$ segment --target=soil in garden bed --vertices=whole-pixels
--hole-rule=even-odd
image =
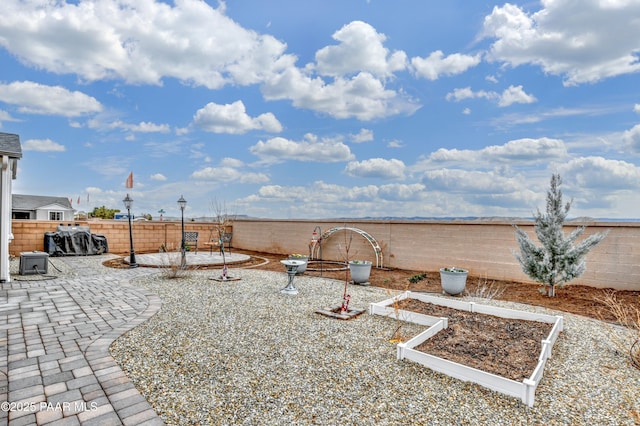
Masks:
[[[443,330],[416,347],[415,349],[441,358],[517,381],[530,377],[537,365],[542,346],[541,341],[547,338],[552,328],[552,324],[530,321],[503,318],[490,315],[467,312],[423,302],[415,299],[405,299],[398,302],[397,308],[437,317],[448,317],[449,327]]]

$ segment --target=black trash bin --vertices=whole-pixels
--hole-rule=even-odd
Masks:
[[[44,237],[44,252],[50,255],[54,255],[56,248],[56,244],[54,239],[56,234],[55,232],[45,232]]]

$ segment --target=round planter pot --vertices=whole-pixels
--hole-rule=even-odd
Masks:
[[[308,256],[300,257],[289,256],[288,259],[291,260],[303,261],[305,263],[302,265],[298,266],[297,275],[299,275],[305,272],[307,268]]]
[[[455,295],[459,294],[463,292],[466,286],[466,281],[468,274],[468,270],[462,270],[462,272],[456,272],[446,271],[444,267],[440,269],[441,282],[442,288],[444,292],[450,295]]]
[[[368,284],[369,279],[371,270],[372,263],[369,261],[357,261],[359,262],[349,261],[349,268],[352,281],[356,284]]]

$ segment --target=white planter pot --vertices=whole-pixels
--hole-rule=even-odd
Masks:
[[[307,266],[308,256],[301,257],[297,257],[289,256],[288,260],[293,260],[302,261],[305,263],[299,266],[298,265],[297,275],[299,275],[305,272],[307,268]]]
[[[368,283],[370,275],[372,263],[369,261],[358,261],[358,263],[354,263],[354,261],[349,261],[349,268],[352,281],[357,284],[361,284]]]
[[[441,283],[444,292],[450,295],[455,295],[459,294],[463,292],[466,286],[466,281],[468,274],[468,270],[462,270],[462,272],[457,272],[446,271],[444,267],[440,269]]]

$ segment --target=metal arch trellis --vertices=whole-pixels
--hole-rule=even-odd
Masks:
[[[375,238],[365,231],[358,228],[341,226],[343,227],[335,227],[326,231],[318,238],[314,235],[309,245],[310,251],[310,259],[316,259],[317,257],[318,251],[321,251],[322,242],[327,239],[336,232],[344,230],[345,231],[351,231],[357,233],[365,238],[371,245],[374,251],[376,258],[376,267],[379,268],[383,267],[383,257],[382,250]]]

